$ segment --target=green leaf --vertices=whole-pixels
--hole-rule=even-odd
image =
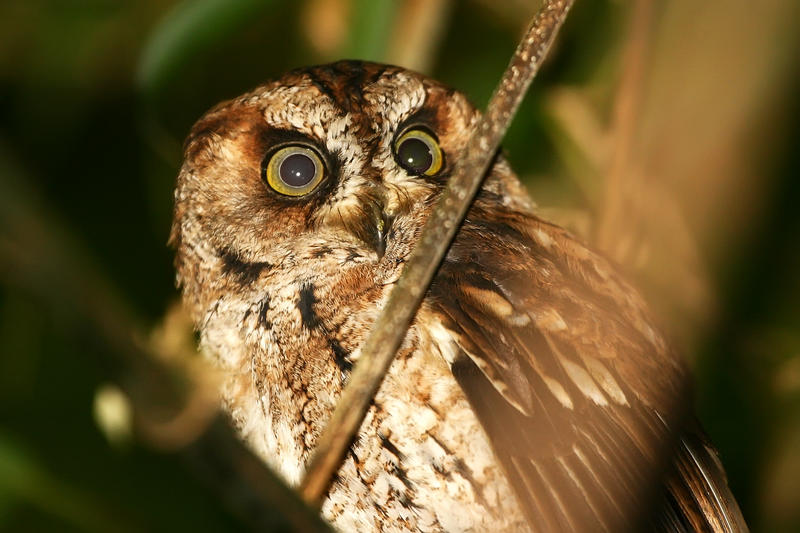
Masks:
[[[128,530],[127,526],[120,524],[105,510],[105,506],[91,495],[52,476],[22,445],[0,430],[0,508],[8,507],[17,501],[24,502],[84,531],[117,531]]]
[[[354,0],[352,8],[352,19],[349,40],[343,54],[343,58],[382,62],[385,61],[388,45],[391,35],[392,25],[398,2],[391,0]]]
[[[256,14],[274,4],[276,0],[185,0],[174,8],[156,27],[147,41],[141,55],[136,75],[137,86],[147,95],[155,94],[167,83],[179,73],[181,66],[190,58],[210,49],[250,21]]]

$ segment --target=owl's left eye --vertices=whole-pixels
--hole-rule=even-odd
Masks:
[[[324,166],[319,156],[311,149],[305,146],[297,145],[291,145],[280,149],[272,155],[263,170],[265,180],[272,189],[281,194],[289,196],[302,196],[314,190],[324,177]]]
[[[441,170],[443,163],[443,154],[435,138],[429,133],[423,129],[415,128],[404,133],[396,140],[394,149],[397,162],[410,173],[417,176],[422,175],[433,176]]]

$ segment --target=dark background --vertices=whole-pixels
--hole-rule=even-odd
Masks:
[[[131,436],[124,421],[115,432],[95,414],[97,404],[110,403],[108,389],[123,373],[111,339],[119,331],[150,332],[177,298],[167,240],[182,138],[204,110],[290,68],[344,57],[388,61],[420,69],[467,93],[478,106],[484,106],[537,2],[312,0],[301,1],[201,0],[179,2],[95,0],[7,0],[0,5],[0,529],[11,531],[210,531],[242,529],[242,524],[175,454],[157,452],[145,439]],[[660,318],[695,369],[698,415],[719,449],[741,507],[754,531],[800,531],[800,150],[799,8],[794,0],[625,1],[579,0],[553,53],[523,105],[503,146],[544,212],[607,251],[639,283]],[[619,118],[620,102],[638,101],[632,118]],[[625,162],[615,175],[613,160]],[[622,209],[608,198],[624,198]]]

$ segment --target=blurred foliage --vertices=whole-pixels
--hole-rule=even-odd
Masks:
[[[81,258],[146,325],[155,326],[176,296],[167,237],[171,214],[171,192],[185,132],[204,110],[292,67],[344,57],[390,61],[421,69],[468,94],[478,106],[484,105],[537,1],[527,1],[207,0],[162,1],[78,0],[7,0],[0,4],[0,529],[11,531],[235,530],[244,527],[175,455],[158,453],[138,442],[107,441],[93,417],[95,393],[116,377],[108,344],[71,298],[46,284],[34,288],[10,265],[36,235],[22,217],[44,212],[64,244],[74,243]],[[795,148],[800,136],[799,4],[794,0],[726,0],[654,2],[640,64],[631,52],[634,4],[648,0],[579,1],[558,44],[524,104],[504,145],[509,157],[544,212],[606,249],[637,280],[696,369],[698,415],[722,454],[734,490],[754,531],[800,531],[800,250],[800,153]],[[627,72],[639,106],[632,122],[620,121],[618,112]],[[609,197],[619,199],[611,242],[598,241],[597,226],[609,217]],[[612,160],[622,161],[619,181],[608,180]]]

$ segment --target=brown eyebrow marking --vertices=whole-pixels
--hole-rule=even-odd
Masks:
[[[349,113],[359,109],[364,105],[364,95],[363,88],[377,81],[388,68],[383,65],[369,64],[359,61],[345,60],[334,63],[302,69],[295,72],[307,76],[313,85],[331,99],[333,103],[343,111]]]
[[[183,144],[184,159],[188,160],[197,156],[200,152],[208,147],[208,142],[213,135],[225,136],[236,130],[244,131],[251,129],[253,124],[259,124],[263,121],[260,111],[254,107],[238,104],[234,101],[227,101],[211,109],[192,127]]]

